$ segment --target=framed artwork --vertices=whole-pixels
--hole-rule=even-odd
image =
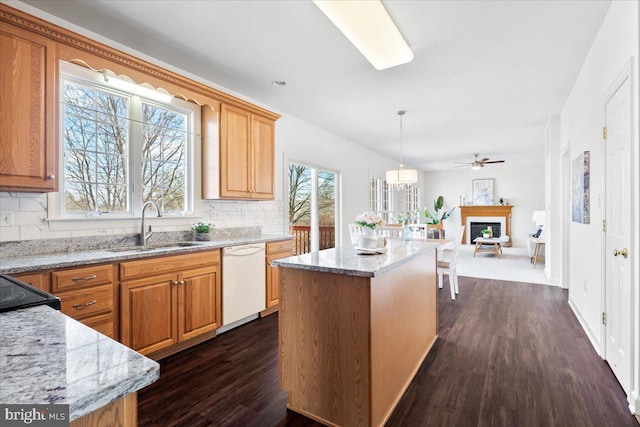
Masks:
[[[494,205],[494,190],[493,185],[495,180],[491,178],[489,179],[474,179],[472,189],[473,205],[479,205],[477,206],[488,205]]]
[[[572,221],[577,223],[590,224],[590,151],[585,151],[576,157],[572,163]]]

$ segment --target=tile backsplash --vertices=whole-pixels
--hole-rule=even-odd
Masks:
[[[13,225],[0,227],[0,241],[4,242],[43,239],[117,235],[138,232],[139,220],[134,222],[138,225],[132,225],[130,220],[124,226],[116,220],[86,220],[87,225],[91,221],[89,226],[65,225],[63,220],[55,223],[47,221],[47,194],[36,193],[0,192],[0,211],[8,211],[13,212]],[[210,220],[218,228],[224,228],[260,226],[264,233],[281,233],[285,231],[284,220],[284,203],[280,200],[262,201],[201,200],[200,217]],[[174,224],[180,220],[174,221],[168,220],[166,224],[154,224],[154,231],[181,231],[191,229],[184,221],[180,224]]]

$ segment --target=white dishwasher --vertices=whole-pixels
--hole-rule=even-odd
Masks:
[[[227,325],[252,315],[258,313],[266,308],[265,281],[266,277],[265,243],[256,243],[222,248],[222,325]]]

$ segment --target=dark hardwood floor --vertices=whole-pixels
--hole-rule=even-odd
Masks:
[[[460,277],[460,297],[454,302],[450,301],[448,285],[439,292],[439,338],[389,420],[386,426],[595,426],[639,426],[629,411],[624,393],[605,362],[596,354],[567,304],[567,292],[557,288],[539,285]],[[161,379],[139,393],[139,423],[141,427],[195,426],[315,426],[320,425],[286,409],[287,394],[279,388],[277,328],[277,315],[272,315],[227,332],[212,340],[161,361]]]

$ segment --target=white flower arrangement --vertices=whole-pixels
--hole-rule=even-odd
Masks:
[[[357,216],[355,219],[355,223],[361,227],[366,227],[374,229],[382,223],[382,218],[374,212],[369,211]]]

